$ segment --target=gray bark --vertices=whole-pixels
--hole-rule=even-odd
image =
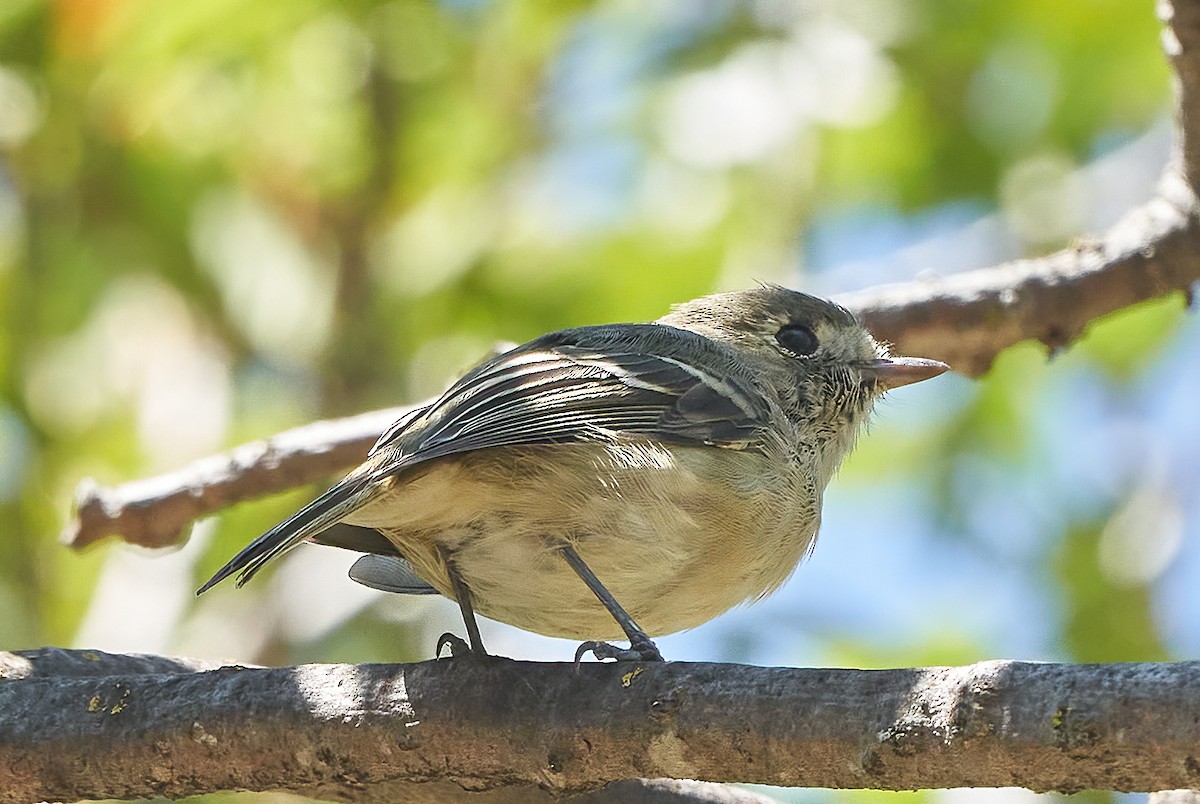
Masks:
[[[274,669],[231,667],[203,670],[184,660],[50,651],[9,655],[0,685],[0,787],[11,802],[104,797],[179,796],[217,790],[285,790],[334,800],[418,800],[459,790],[528,795],[531,788],[552,795],[589,792],[621,779],[662,777],[800,786],[900,789],[973,786],[1012,786],[1069,792],[1089,788],[1143,791],[1200,786],[1200,663],[1082,665],[988,662],[966,667],[889,670],[799,669],[707,664],[547,664],[459,659],[404,665],[317,665]]]

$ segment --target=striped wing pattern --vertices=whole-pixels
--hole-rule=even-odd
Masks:
[[[691,332],[654,324],[588,327],[551,334],[492,359],[468,373],[429,407],[410,413],[386,431],[373,448],[368,461],[303,509],[250,543],[200,588],[200,593],[236,572],[241,586],[267,562],[336,524],[369,500],[378,481],[423,461],[473,450],[510,446],[613,440],[635,435],[677,444],[738,449],[758,449],[769,418],[768,403],[755,388],[752,374],[735,364],[711,342]],[[377,581],[390,573],[392,586],[408,589],[406,577],[372,561],[361,567],[367,578]]]
[[[419,417],[384,434],[372,450],[377,472],[385,475],[417,462],[465,451],[506,446],[606,440],[625,435],[642,435],[673,443],[734,448],[752,448],[768,417],[764,404],[745,381],[718,377],[715,373],[672,356],[604,345],[595,348],[580,337],[571,342],[540,345],[540,340],[501,356],[469,373]]]

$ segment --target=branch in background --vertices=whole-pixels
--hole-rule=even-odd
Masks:
[[[416,407],[401,407],[375,411],[341,419],[324,421],[288,430],[266,439],[244,444],[225,453],[197,461],[171,473],[126,483],[115,487],[105,487],[89,479],[82,482],[76,492],[76,519],[66,527],[60,539],[71,548],[82,548],[109,535],[118,534],[126,542],[152,548],[166,547],[185,540],[192,521],[246,500],[284,491],[335,474],[363,461],[374,442],[391,423],[411,413]]]
[[[1200,188],[1200,100],[1200,47],[1200,5],[1194,0],[1157,0],[1158,17],[1164,26],[1161,38],[1162,46],[1171,66],[1175,88],[1175,105],[1176,159],[1180,165],[1179,173],[1185,184],[1193,189]]]
[[[1079,335],[1091,319],[1178,290],[1185,291],[1200,278],[1200,230],[1190,193],[1177,181],[1164,181],[1163,195],[1129,214],[1102,239],[1044,257],[927,280],[879,288],[841,297],[877,336],[894,344],[901,353],[940,359],[972,377],[983,373],[1002,349],[1032,337],[1057,350]],[[239,502],[313,482],[359,464],[376,437],[393,421],[415,408],[394,408],[288,430],[265,441],[254,442],[165,475],[107,488],[86,480],[77,491],[77,518],[62,535],[65,543],[78,549],[113,533],[136,545],[162,547],[184,540],[189,522]]]
[[[772,668],[709,664],[539,664],[508,661],[443,660],[410,665],[320,665],[270,669],[228,667],[206,672],[136,667],[138,658],[98,654],[91,676],[40,671],[38,652],[17,656],[31,667],[24,677],[0,677],[0,785],[9,801],[73,800],[80,798],[180,796],[225,789],[282,790],[344,801],[414,800],[436,779],[439,790],[499,790],[538,787],[552,793],[589,790],[629,777],[676,777],[795,786],[892,789],[1015,785],[1037,790],[1074,791],[1089,788],[1142,791],[1198,785],[1200,662],[1169,664],[1065,665],[993,661],[966,667],[870,671]]]
[[[869,290],[841,297],[878,337],[896,344],[899,352],[941,359],[968,376],[981,376],[1003,348],[1033,338],[1056,352],[1079,336],[1089,322],[1117,310],[1180,290],[1191,303],[1192,287],[1200,278],[1200,230],[1196,199],[1200,181],[1200,2],[1158,0],[1158,14],[1164,25],[1162,41],[1175,76],[1175,154],[1154,200],[1131,211],[1104,235],[1041,258],[1017,261],[937,279]]]
[[[1200,39],[1200,2],[1172,4],[1162,0],[1159,13],[1166,23],[1165,46],[1177,76],[1177,156],[1160,185],[1158,197],[1133,210],[1103,236],[1041,258],[1022,260],[940,278],[878,288],[840,297],[878,337],[894,344],[898,352],[944,360],[962,374],[981,376],[1005,347],[1034,338],[1056,351],[1080,336],[1089,322],[1126,307],[1180,290],[1188,295],[1200,276],[1200,229],[1194,187],[1200,172]],[[408,409],[400,408],[293,429],[165,475],[108,488],[86,480],[77,491],[77,519],[64,530],[63,541],[76,549],[115,533],[128,542],[158,548],[182,541],[191,521],[236,503],[326,478],[358,464],[377,435]]]
[[[1195,197],[1173,171],[1163,179],[1159,196],[1130,212],[1105,235],[1040,258],[1022,260],[938,278],[876,288],[841,296],[838,300],[852,309],[876,336],[895,345],[898,352],[943,360],[959,373],[981,376],[1004,348],[1034,338],[1056,352],[1080,336],[1090,322],[1115,311],[1177,291],[1189,296],[1192,285],[1200,279],[1200,223],[1197,219]]]

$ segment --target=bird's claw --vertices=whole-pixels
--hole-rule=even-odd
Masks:
[[[588,641],[581,644],[575,653],[575,663],[578,665],[586,654],[591,653],[599,660],[612,659],[618,661],[634,661],[663,662],[664,659],[654,643],[648,639],[632,641],[629,648],[620,648],[603,641]]]

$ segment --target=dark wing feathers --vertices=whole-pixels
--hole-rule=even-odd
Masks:
[[[552,333],[475,367],[431,405],[414,411],[392,425],[376,443],[367,462],[305,508],[252,542],[201,588],[201,592],[240,569],[239,586],[270,560],[306,539],[363,546],[377,555],[361,566],[356,580],[396,591],[425,591],[419,578],[410,582],[401,557],[382,558],[382,545],[368,535],[326,530],[365,502],[378,481],[422,461],[473,450],[507,446],[611,440],[625,436],[643,436],[679,444],[743,449],[756,448],[769,419],[768,405],[755,377],[726,349],[695,333],[657,323],[579,328]]]
[[[766,423],[767,413],[749,379],[698,366],[667,349],[661,355],[650,350],[677,337],[695,338],[694,334],[657,325],[638,325],[636,329],[654,328],[655,332],[642,332],[645,343],[598,338],[599,344],[588,343],[592,328],[556,333],[500,356],[467,374],[419,417],[380,440],[372,454],[390,449],[395,452],[377,464],[378,475],[391,473],[418,462],[455,453],[495,447],[609,439],[621,435],[643,435],[677,443],[739,448],[751,446]]]
[[[414,421],[421,417],[428,411],[430,406],[428,405],[422,407],[414,408],[391,424],[380,436],[367,455],[373,455],[382,445],[391,441]]]
[[[291,549],[302,541],[325,530],[362,505],[363,501],[371,492],[369,480],[353,473],[313,501],[251,542],[196,591],[198,595],[236,572],[240,572],[237,583],[240,587],[268,562]]]
[[[373,528],[339,522],[310,537],[310,541],[322,545],[336,547],[361,553],[371,553],[383,555],[398,555],[398,551],[394,544],[379,531]]]
[[[701,440],[705,443],[717,445],[747,443],[753,439],[757,431],[757,422],[748,417],[736,401],[720,391],[699,382],[682,395],[673,406],[663,413],[659,423],[661,431],[684,439]]]

